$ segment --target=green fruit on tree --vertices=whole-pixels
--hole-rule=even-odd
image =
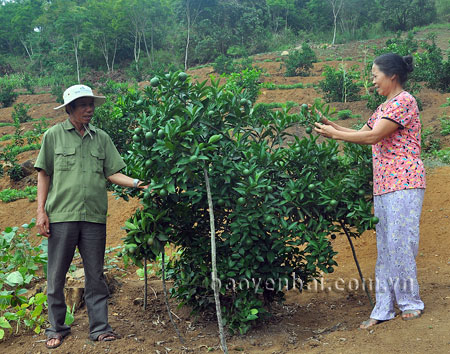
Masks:
[[[246,201],[247,200],[243,197],[239,197],[237,200],[238,205],[244,205]]]
[[[118,251],[120,252],[117,252],[116,256],[120,258],[121,256],[122,258],[122,252]]]
[[[136,127],[134,131],[135,134],[137,135],[141,134],[142,130],[142,128],[140,127]]]
[[[250,170],[246,168],[242,171],[242,172],[244,176],[249,176],[250,174]]]
[[[157,87],[160,83],[160,81],[158,77],[155,77],[151,79],[150,82],[151,86],[153,87]]]
[[[134,136],[133,134],[132,140],[137,143],[138,142],[140,141],[140,137],[139,136],[135,134]]]
[[[178,74],[178,78],[179,80],[184,82],[188,77],[188,76],[185,72],[181,72]]]
[[[318,260],[320,263],[324,263],[326,260],[327,259],[323,256],[320,256],[318,259]]]
[[[304,104],[301,105],[301,108],[304,110],[308,109],[308,105],[304,103]]]
[[[273,187],[269,185],[269,186],[266,187],[267,192],[271,193],[273,191]]]
[[[147,169],[151,167],[152,163],[152,160],[149,159],[145,161],[145,166]]]
[[[247,105],[247,99],[243,98],[240,100],[240,105],[243,106]]]
[[[311,134],[312,132],[312,128],[311,127],[307,127],[305,130],[307,134]]]
[[[312,191],[315,190],[316,186],[313,184],[309,184],[308,186],[308,190]]]
[[[165,134],[163,129],[162,128],[158,130],[157,134],[158,138],[160,138],[164,137]]]
[[[330,201],[330,206],[335,207],[338,205],[338,201],[337,201],[333,199]]]
[[[219,206],[223,206],[225,204],[225,200],[221,198],[220,198],[217,203]]]
[[[162,197],[164,197],[168,195],[168,193],[166,189],[162,188],[159,192],[159,195]]]
[[[136,247],[132,246],[127,249],[127,250],[129,254],[134,254],[136,251]]]
[[[196,155],[192,155],[189,159],[190,162],[196,162],[198,160],[198,156]]]
[[[294,190],[292,190],[289,192],[292,197],[295,197],[297,194],[298,193]]]
[[[365,195],[365,191],[361,189],[358,190],[358,195],[360,196],[364,196]]]
[[[266,215],[264,219],[264,220],[266,223],[270,223],[272,220],[272,216],[270,215]]]
[[[333,273],[334,272],[334,268],[330,266],[327,268],[328,273]]]
[[[147,245],[151,247],[151,245],[152,247],[154,243],[154,239],[153,237],[149,237],[147,241]]]
[[[211,111],[208,111],[208,116],[210,116],[210,117],[214,115],[215,112],[213,110],[209,110]]]
[[[149,132],[146,132],[145,136],[145,140],[148,142],[150,142],[153,138],[154,136],[152,132],[151,131],[147,131]]]
[[[370,220],[373,224],[377,224],[379,222],[379,218],[375,216],[373,216]]]
[[[300,153],[301,152],[301,148],[297,146],[297,148],[296,146],[294,150],[295,152],[296,153]]]

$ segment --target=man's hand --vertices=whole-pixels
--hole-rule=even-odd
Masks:
[[[40,234],[45,237],[50,237],[49,220],[49,219],[45,211],[38,211],[37,215],[37,219],[36,224],[38,228]]]

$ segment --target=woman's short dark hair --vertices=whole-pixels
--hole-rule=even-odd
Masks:
[[[393,53],[389,53],[378,56],[374,61],[374,64],[378,66],[379,70],[388,76],[393,76],[391,75],[397,74],[400,84],[403,85],[407,81],[408,77],[408,73],[410,73],[414,70],[413,63],[413,57],[410,55],[405,56],[401,56]]]

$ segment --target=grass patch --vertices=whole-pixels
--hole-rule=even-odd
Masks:
[[[302,89],[306,87],[302,84],[304,83],[299,83],[287,85],[281,84],[282,85],[277,85],[270,82],[269,83],[265,83],[261,86],[269,90],[277,90],[277,89],[281,90],[292,89],[300,88]]]
[[[342,120],[348,119],[351,118],[361,118],[361,115],[359,114],[352,114],[352,111],[350,110],[342,110],[337,112],[337,119]]]
[[[7,189],[0,191],[0,201],[8,203],[19,199],[23,199],[27,198],[30,202],[35,201],[37,193],[37,187],[35,186],[27,186],[24,190],[8,189]]]
[[[12,139],[13,135],[11,134],[7,134],[5,135],[0,138],[0,141],[6,141]]]
[[[291,101],[287,101],[284,103],[277,102],[267,103],[258,103],[254,105],[254,110],[260,109],[262,108],[271,109],[288,107],[291,108],[299,105],[298,103]]]

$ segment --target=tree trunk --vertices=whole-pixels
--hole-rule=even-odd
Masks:
[[[137,26],[135,32],[134,38],[135,36],[134,51],[134,56],[136,71],[139,72],[138,64],[140,55],[141,45],[141,33],[138,29]]]
[[[23,41],[22,39],[20,40],[25,49],[30,60],[31,63],[32,61],[32,53],[30,52],[26,43],[24,39]]]
[[[345,0],[330,0],[332,7],[334,21],[334,25],[333,36],[332,45],[336,44],[335,43],[336,34],[337,20],[338,15],[343,5],[344,1]],[[337,1],[340,1],[338,6],[336,9]]]
[[[116,37],[115,42],[113,56],[111,64],[111,72],[112,74],[114,70],[115,56],[116,58],[117,46],[117,41],[118,41]]]
[[[103,32],[103,34],[101,38],[101,43],[102,53],[104,57],[107,67],[107,72],[110,73],[109,58],[107,44],[106,36]]]
[[[142,32],[142,36],[144,44],[145,49],[146,51],[147,57],[150,61],[151,59],[150,54],[146,41],[145,34],[146,33]]]
[[[186,3],[186,8],[187,28],[187,35],[185,51],[184,70],[187,70],[188,58],[188,54],[190,39],[190,33],[191,19],[189,5],[189,0]]]
[[[74,35],[73,37],[73,41],[75,57],[76,61],[77,75],[78,83],[81,83],[80,76],[80,70],[78,54],[78,50],[79,38],[76,38]]]

